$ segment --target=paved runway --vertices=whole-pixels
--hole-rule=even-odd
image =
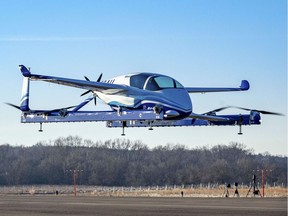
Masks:
[[[242,215],[249,216],[247,215],[276,216],[287,216],[287,198],[179,198],[151,198],[147,197],[143,198],[139,197],[90,197],[50,196],[0,196],[0,216],[10,216],[15,215],[28,216],[73,215],[97,215],[122,216],[126,215],[131,216],[147,215],[151,216],[156,215],[177,215],[181,216],[190,215],[229,215],[238,216]]]

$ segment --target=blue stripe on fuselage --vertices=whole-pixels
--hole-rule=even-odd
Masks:
[[[185,89],[180,88],[178,89],[172,88],[170,89],[164,89],[159,91],[155,91],[139,90],[139,94],[135,95],[129,95],[129,97],[133,97],[135,100],[135,104],[129,106],[124,104],[119,101],[113,101],[108,104],[112,107],[120,107],[128,109],[135,109],[152,110],[156,105],[161,107],[164,112],[169,110],[173,110],[177,111],[180,115],[175,118],[181,119],[189,116],[192,111],[192,103],[190,97],[188,93]]]

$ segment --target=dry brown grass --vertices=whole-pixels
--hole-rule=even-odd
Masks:
[[[105,195],[112,196],[135,196],[135,197],[139,196],[144,197],[142,196],[151,197],[181,197],[181,191],[183,191],[184,198],[185,197],[225,197],[226,193],[225,192],[225,187],[223,186],[224,187],[212,188],[196,188],[182,189],[180,188],[164,190],[139,190],[123,191],[119,191],[111,192]],[[287,188],[276,187],[270,188],[265,189],[265,197],[287,197]],[[240,197],[246,197],[249,189],[248,187],[246,188],[242,188],[238,189],[238,190]],[[229,197],[237,197],[235,193],[235,189],[228,189],[229,195]],[[97,193],[93,195],[95,195],[102,196],[106,194],[104,193]],[[248,195],[248,197],[254,196],[251,189],[251,191]],[[262,194],[262,187],[260,190],[261,196]]]
[[[212,188],[204,187],[191,188],[171,187],[151,187],[147,187],[143,188],[139,187],[135,188],[131,187],[112,187],[90,186],[77,186],[77,196],[105,196],[128,197],[181,197],[181,191],[183,191],[184,197],[225,197],[225,187],[224,185]],[[58,186],[54,185],[52,186],[42,185],[40,186],[28,186],[6,187],[0,187],[0,195],[10,194],[20,194],[35,195],[55,194],[56,189],[60,195],[73,195],[73,186]],[[287,197],[287,188],[283,187],[266,187],[265,190],[265,197]],[[238,189],[240,197],[246,197],[249,189],[248,187],[239,187]],[[228,188],[229,197],[233,197],[235,192],[235,188]],[[249,197],[254,196],[251,189],[251,191],[248,196]],[[261,195],[262,193],[262,188],[259,188]]]

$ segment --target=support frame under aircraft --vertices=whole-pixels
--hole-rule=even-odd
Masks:
[[[135,73],[117,77],[101,82],[102,73],[96,82],[90,81],[86,76],[84,80],[80,80],[51,76],[32,74],[28,68],[23,65],[19,65],[21,72],[24,77],[23,82],[21,102],[19,106],[8,103],[10,105],[22,111],[21,119],[21,123],[40,123],[40,132],[42,132],[42,123],[48,123],[71,122],[92,122],[105,121],[108,128],[119,127],[123,129],[122,135],[125,135],[124,128],[129,127],[148,127],[150,131],[155,127],[201,126],[239,126],[239,134],[242,134],[242,125],[259,125],[261,118],[260,114],[266,114],[281,115],[281,114],[272,112],[236,107],[248,111],[248,114],[218,115],[215,113],[231,107],[223,107],[206,113],[200,114],[193,113],[192,104],[189,93],[224,92],[229,91],[245,91],[249,89],[249,82],[243,79],[239,88],[223,88],[183,87],[179,82],[172,78],[164,75],[152,73]],[[87,91],[80,96],[82,96],[91,92],[93,94],[78,105],[58,109],[48,110],[31,110],[29,104],[30,80],[39,80],[62,85],[84,89]],[[84,111],[80,110],[93,100],[96,106],[96,98],[99,98],[112,108],[108,111]]]

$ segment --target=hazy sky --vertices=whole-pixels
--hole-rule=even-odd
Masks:
[[[95,81],[102,72],[104,79],[137,71],[156,72],[172,76],[187,87],[199,86],[238,87],[242,79],[248,79],[252,88],[246,92],[191,94],[194,112],[203,113],[223,106],[230,105],[280,112],[286,115],[285,117],[262,115],[262,125],[243,127],[244,136],[237,136],[238,127],[203,127],[157,128],[149,132],[147,128],[126,129],[126,138],[133,140],[140,139],[150,147],[166,143],[183,144],[191,148],[239,142],[259,153],[269,152],[272,154],[287,155],[287,19],[287,3],[283,0],[185,0],[178,1],[160,0],[123,1],[113,0],[78,1],[74,0],[24,1],[0,1],[0,69],[1,73],[0,90],[0,115],[1,121],[0,144],[8,143],[12,145],[32,145],[43,140],[53,140],[61,136],[76,135],[86,139],[101,140],[120,138],[121,129],[110,129],[105,127],[105,123],[71,123],[43,124],[44,133],[38,133],[39,124],[20,124],[20,112],[4,104],[4,102],[19,104],[22,85],[22,76],[18,68],[19,63],[31,67],[32,73],[83,79],[84,75]],[[38,109],[58,108],[79,103],[86,98],[80,97],[84,90],[38,82],[31,82],[31,108]],[[99,102],[96,108],[91,104],[87,109],[110,110],[107,106]],[[231,109],[222,113],[240,114],[245,112]]]

